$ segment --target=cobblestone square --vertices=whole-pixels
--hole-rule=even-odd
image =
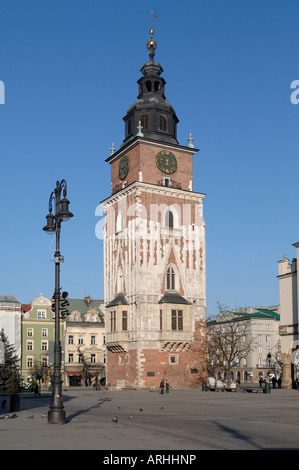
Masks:
[[[52,425],[47,423],[47,417],[50,401],[50,392],[43,392],[40,398],[29,395],[21,395],[20,410],[15,413],[9,412],[9,398],[6,409],[0,409],[0,450],[78,450],[125,451],[132,450],[165,451],[234,450],[299,449],[298,425],[299,421],[299,390],[273,389],[270,394],[219,391],[214,392],[197,389],[185,389],[171,390],[170,395],[161,395],[158,390],[95,391],[87,388],[74,388],[63,391],[63,400],[67,421],[65,425]]]

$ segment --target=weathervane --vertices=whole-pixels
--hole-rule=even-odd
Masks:
[[[150,32],[151,36],[147,43],[147,46],[149,53],[150,60],[153,60],[155,54],[155,50],[157,46],[156,42],[153,38],[154,31],[153,28],[153,20],[157,18],[158,15],[154,15],[152,10],[151,12],[151,16],[152,14],[151,21],[151,25]]]

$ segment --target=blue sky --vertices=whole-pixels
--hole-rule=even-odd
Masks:
[[[291,103],[291,82],[299,79],[298,2],[269,0],[196,0],[174,1],[114,0],[107,2],[96,0],[8,0],[0,3],[0,80],[5,84],[5,104],[0,106],[0,139],[1,181],[0,190],[1,244],[0,295],[13,295],[24,304],[42,294],[51,297],[54,287],[53,239],[42,231],[48,208],[48,199],[57,179],[66,178],[71,211],[76,216],[62,226],[61,252],[65,260],[61,267],[61,285],[73,299],[88,296],[103,299],[103,246],[94,233],[98,218],[95,214],[98,203],[110,195],[110,168],[106,161],[113,141],[118,149],[124,138],[123,116],[138,95],[137,82],[141,75],[140,68],[148,59],[146,45],[149,35],[151,9],[158,16],[154,23],[157,44],[156,59],[163,66],[166,83],[166,97],[172,104],[180,121],[178,125],[178,141],[184,146],[191,131],[194,145],[201,150],[194,158],[194,191],[205,193],[204,214],[206,222],[207,269],[207,314],[215,314],[217,301],[231,307],[279,304],[279,287],[277,277],[277,262],[286,252],[289,258],[297,255],[292,244],[299,240],[298,197],[298,161],[299,106]]]

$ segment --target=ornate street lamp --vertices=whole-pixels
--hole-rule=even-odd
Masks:
[[[55,331],[54,354],[54,372],[52,384],[52,397],[48,414],[48,424],[65,424],[65,414],[62,399],[61,361],[60,325],[60,277],[60,263],[64,261],[60,253],[60,238],[61,222],[69,219],[74,216],[69,210],[69,202],[66,198],[67,192],[66,180],[56,181],[56,187],[50,196],[49,203],[49,213],[46,217],[47,223],[43,230],[50,234],[55,233],[56,237],[56,250],[54,255],[55,269],[55,289],[54,293],[55,311]],[[52,213],[52,202],[55,202],[55,214]],[[61,194],[63,190],[63,199],[61,199]]]

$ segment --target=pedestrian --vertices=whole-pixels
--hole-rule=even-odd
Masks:
[[[164,380],[163,378],[160,384],[160,386],[161,392],[159,393],[164,394],[164,389],[165,383],[164,385]]]
[[[166,381],[166,390],[165,390],[167,395],[168,393],[169,395],[170,385],[168,381],[167,379]]]
[[[280,376],[277,380],[278,388],[279,389],[281,389],[281,386],[282,380]]]
[[[36,397],[38,395],[40,396],[38,384],[36,382],[33,387],[34,396]]]
[[[272,380],[272,384],[274,390],[276,386],[276,378],[274,375],[271,380]]]
[[[263,380],[262,376],[261,378],[260,376],[259,382],[260,388],[262,388]]]

